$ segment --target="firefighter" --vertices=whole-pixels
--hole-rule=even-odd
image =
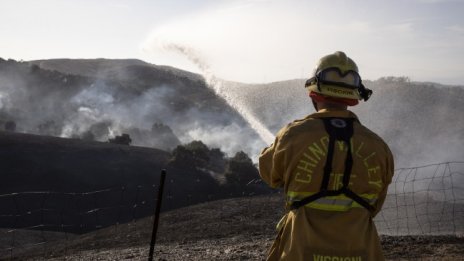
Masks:
[[[312,76],[305,85],[316,111],[303,119],[294,121],[279,131],[273,144],[263,150],[259,158],[259,169],[261,178],[272,188],[283,188],[286,198],[286,213],[277,226],[278,234],[268,254],[267,260],[315,261],[320,260],[354,260],[358,261],[373,260],[384,260],[378,235],[373,219],[383,205],[394,170],[393,156],[387,144],[373,132],[361,124],[356,115],[346,107],[357,105],[359,100],[367,101],[373,92],[363,86],[356,63],[342,52],[336,52],[320,59]]]

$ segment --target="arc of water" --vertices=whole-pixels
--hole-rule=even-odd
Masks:
[[[216,94],[225,99],[227,103],[237,111],[250,125],[256,132],[263,141],[268,144],[272,143],[274,139],[274,136],[262,123],[238,98],[233,96],[224,86],[223,81],[215,77],[211,71],[209,65],[192,49],[185,46],[180,45],[171,43],[171,44],[164,45],[164,48],[168,50],[175,51],[186,56],[189,60],[198,66],[202,73],[205,78],[208,87],[213,89]]]

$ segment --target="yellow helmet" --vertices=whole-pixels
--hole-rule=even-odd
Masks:
[[[360,76],[358,72],[358,68],[355,62],[351,59],[343,52],[338,51],[332,54],[322,57],[319,61],[313,73],[313,77],[307,80],[305,86],[309,91],[332,97],[350,99],[363,100],[367,101],[372,93],[372,91],[364,87]]]

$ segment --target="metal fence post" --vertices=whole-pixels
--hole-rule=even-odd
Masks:
[[[155,210],[154,220],[152,234],[151,242],[150,247],[149,256],[148,260],[151,261],[153,260],[154,250],[156,239],[156,235],[158,227],[160,211],[161,207],[163,190],[166,175],[166,171],[164,168],[161,172],[161,174],[158,193],[156,209]]]

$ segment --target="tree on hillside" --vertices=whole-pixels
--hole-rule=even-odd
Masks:
[[[214,172],[219,174],[224,173],[226,165],[227,160],[225,158],[225,154],[218,148],[209,149],[202,141],[193,141],[187,144],[177,146],[172,152],[171,163],[180,166],[185,166],[198,168],[207,169]]]
[[[31,73],[35,73],[39,71],[40,69],[40,67],[38,65],[34,64],[30,64],[30,71]]]
[[[170,150],[181,144],[180,141],[171,128],[167,125],[160,122],[155,122],[152,126],[151,130],[152,140],[152,146],[156,147],[161,149]]]
[[[378,82],[385,84],[391,83],[398,84],[407,84],[411,83],[411,81],[409,77],[405,76],[398,77],[392,76],[385,76],[387,77],[382,77],[378,79]]]
[[[179,145],[173,150],[172,155],[171,162],[185,166],[191,166],[203,168],[207,166],[209,162],[209,149],[203,142],[199,141],[193,141],[185,145]]]
[[[160,133],[167,132],[172,132],[172,130],[169,126],[164,124],[160,122],[155,122],[152,126],[151,131],[152,129],[152,132]]]
[[[255,179],[259,178],[259,174],[257,168],[254,166],[252,161],[246,153],[242,151],[238,151],[233,157],[229,159],[226,169],[225,175],[226,179],[229,184],[246,185],[251,181]]]
[[[186,147],[182,145],[178,145],[172,152],[172,156],[170,162],[172,164],[184,167],[189,166],[195,166],[195,160],[193,156],[193,153],[185,148]]]
[[[226,164],[225,154],[218,148],[214,148],[209,151],[209,166],[211,169],[212,170],[219,173],[223,173],[225,168]]]

